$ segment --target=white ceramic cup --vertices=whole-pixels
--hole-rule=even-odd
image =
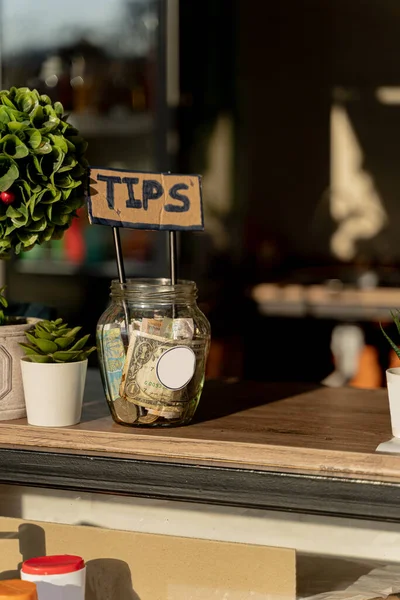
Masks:
[[[68,363],[32,363],[24,356],[21,360],[21,368],[28,423],[31,425],[49,427],[62,427],[78,424],[81,418],[83,399],[88,360]]]
[[[393,437],[400,438],[400,367],[396,367],[394,368],[390,368],[386,370],[386,377],[390,410]]]

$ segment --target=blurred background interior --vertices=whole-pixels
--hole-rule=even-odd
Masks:
[[[398,0],[268,0],[14,0],[0,0],[1,87],[32,86],[62,102],[72,121],[88,140],[90,164],[136,170],[202,173],[206,232],[179,234],[180,276],[198,282],[200,305],[212,323],[213,339],[207,375],[268,380],[322,381],[329,385],[383,386],[385,367],[399,363],[381,334],[379,322],[392,334],[390,309],[400,308],[400,10]],[[84,210],[62,240],[39,247],[1,266],[14,310],[21,314],[21,305],[39,313],[44,307],[91,332],[108,302],[110,280],[116,276],[111,230],[89,226]],[[165,233],[127,230],[122,232],[127,276],[168,276],[168,265]]]

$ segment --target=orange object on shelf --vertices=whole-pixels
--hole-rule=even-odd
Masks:
[[[28,581],[24,581],[17,579],[11,579],[9,580],[0,581],[0,600],[5,600],[11,598],[15,600],[38,600],[36,584]]]
[[[396,354],[393,350],[391,350],[389,356],[389,368],[396,368],[400,367],[400,360]]]
[[[382,383],[382,376],[381,369],[379,362],[378,352],[376,348],[367,344],[360,353],[358,370],[354,378],[350,382],[349,386],[360,388],[364,388],[368,389],[381,387]]]
[[[84,222],[82,218],[74,218],[69,229],[65,232],[64,237],[65,258],[73,264],[81,264],[85,261],[86,249],[83,233]],[[82,217],[83,213],[82,208],[76,212],[78,212],[79,217]]]

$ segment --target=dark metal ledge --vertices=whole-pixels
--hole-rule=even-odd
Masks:
[[[88,454],[77,454],[28,449],[0,448],[0,482],[39,487],[79,490],[162,499],[244,507],[248,508],[297,512],[385,521],[400,522],[400,484],[394,483],[266,471],[227,467],[152,461],[147,460]]]

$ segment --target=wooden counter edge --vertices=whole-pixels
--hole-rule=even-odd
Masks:
[[[400,482],[400,455],[330,450],[259,444],[161,436],[151,436],[139,433],[132,435],[100,431],[80,431],[69,429],[46,428],[45,436],[42,430],[32,430],[23,425],[11,424],[2,424],[0,444],[4,447],[15,446],[17,440],[19,447],[82,451],[93,451],[104,456],[114,453],[122,454],[129,458],[143,457],[154,459],[162,458],[173,462],[185,459],[210,464],[217,463],[233,467],[237,465],[246,469],[258,468],[302,474],[311,471],[317,475],[356,477],[361,479],[365,477],[377,479],[387,477]]]

